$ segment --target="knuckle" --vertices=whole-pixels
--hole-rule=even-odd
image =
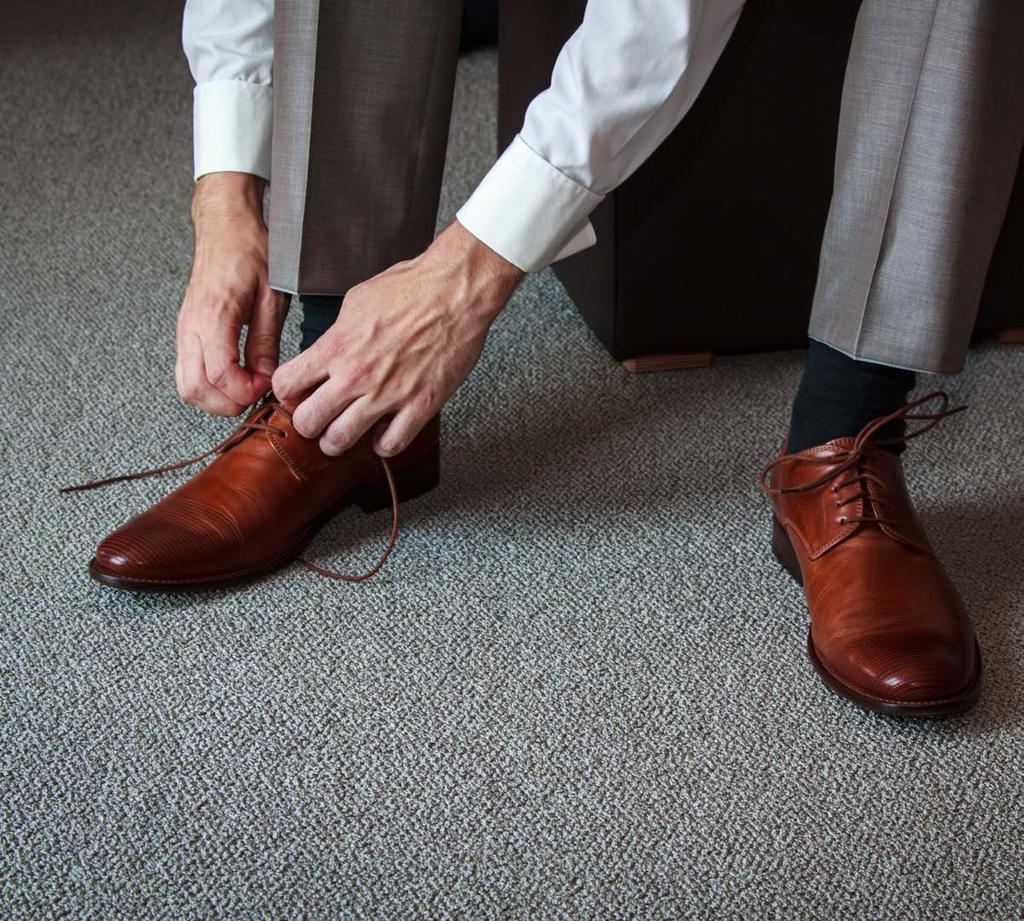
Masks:
[[[183,402],[190,405],[195,405],[200,397],[201,389],[195,380],[183,380],[177,388],[179,395]]]
[[[341,387],[346,390],[350,390],[357,387],[370,375],[372,368],[371,363],[362,363],[345,370],[339,377],[338,382]]]
[[[427,389],[416,394],[412,401],[412,408],[418,414],[424,417],[431,415],[435,400],[435,392],[431,389]]]
[[[413,402],[419,392],[416,386],[411,382],[400,380],[392,382],[389,392],[396,407],[409,404]]]
[[[406,437],[404,432],[398,431],[387,431],[381,438],[379,443],[381,453],[387,456],[393,456],[402,452],[406,446]]]
[[[342,454],[345,448],[344,443],[339,441],[333,437],[324,436],[319,443],[321,451],[330,456],[336,456]]]
[[[339,454],[344,452],[349,446],[351,442],[351,432],[347,426],[340,426],[331,429],[322,436],[321,444],[325,452],[331,454]]]
[[[204,336],[214,338],[225,330],[240,326],[244,321],[244,311],[239,305],[228,301],[218,300],[203,306],[198,322]]]
[[[317,433],[314,423],[307,413],[302,413],[298,411],[293,415],[293,424],[295,429],[302,437],[309,438],[314,437]]]
[[[228,380],[228,371],[226,365],[219,365],[211,368],[208,378],[211,384],[217,387],[220,387],[226,384]]]
[[[287,395],[291,392],[290,377],[284,367],[280,367],[273,373],[271,381],[274,392],[279,396]]]
[[[315,349],[323,358],[327,362],[335,359],[343,353],[347,348],[347,344],[342,335],[332,335],[330,329],[307,350],[307,354]]]
[[[211,311],[214,315],[232,317],[237,316],[242,310],[242,304],[239,298],[232,295],[226,295],[214,299],[211,304]]]

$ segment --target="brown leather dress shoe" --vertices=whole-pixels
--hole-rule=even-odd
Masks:
[[[866,426],[856,438],[841,438],[795,454],[783,454],[766,467],[761,483],[773,498],[775,516],[772,546],[776,558],[804,588],[811,619],[807,650],[814,666],[829,688],[870,710],[901,716],[938,716],[964,711],[977,700],[982,666],[974,632],[957,591],[933,551],[908,497],[899,456],[880,447],[872,436],[887,423],[898,418],[928,422],[904,438],[918,436],[949,414],[946,394],[934,393]],[[913,412],[922,404],[939,399],[942,407],[935,413]]]
[[[359,581],[377,571],[391,549],[397,529],[397,503],[431,490],[439,481],[439,422],[436,416],[402,454],[385,463],[373,453],[370,434],[339,458],[323,454],[316,440],[309,440],[296,433],[289,413],[271,397],[255,407],[235,433],[207,454],[166,468],[95,482],[71,489],[88,488],[176,468],[216,453],[216,459],[174,492],[100,542],[89,568],[92,577],[103,584],[125,589],[170,592],[203,589],[239,583],[281,567],[297,558],[322,525],[344,507],[355,504],[366,512],[393,506],[391,541],[376,567],[365,576],[344,576],[306,562],[316,572],[350,581]]]

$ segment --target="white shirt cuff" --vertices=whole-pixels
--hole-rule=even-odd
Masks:
[[[603,198],[568,177],[538,154],[517,136],[497,161],[456,216],[459,222],[484,244],[525,272],[538,271],[553,262],[582,250],[597,241],[588,217]]]
[[[239,80],[219,80],[198,84],[194,91],[194,156],[195,178],[212,172],[233,171],[248,173],[270,180],[272,120],[272,87],[268,85]]]

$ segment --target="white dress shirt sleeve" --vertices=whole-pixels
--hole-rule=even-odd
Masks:
[[[731,35],[745,0],[589,0],[582,24],[560,51],[549,87],[531,102],[521,131],[459,211],[456,218],[482,242],[525,271],[536,271],[596,242],[589,215],[605,196],[635,171],[679,123],[700,92]]]
[[[182,31],[183,46],[196,84],[194,92],[194,161],[196,178],[211,172],[240,171],[270,179],[272,115],[273,0],[186,0]]]

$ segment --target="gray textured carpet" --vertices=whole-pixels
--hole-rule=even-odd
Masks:
[[[90,585],[83,568],[97,538],[177,483],[174,476],[61,499],[58,484],[189,455],[220,438],[226,426],[178,404],[172,386],[172,327],[190,255],[190,81],[178,50],[176,4],[21,3],[0,34],[1,359],[4,369],[0,814],[0,916],[102,918],[458,917],[1021,918],[1024,697],[1021,438],[1022,351],[986,346],[952,387],[973,409],[915,444],[907,463],[921,509],[974,614],[988,668],[983,703],[967,718],[915,726],[866,715],[825,692],[803,656],[806,621],[800,593],[768,556],[766,508],[753,477],[778,442],[801,357],[796,353],[719,360],[710,370],[632,378],[609,359],[582,325],[550,272],[529,280],[495,329],[482,364],[446,412],[444,486],[408,508],[396,553],[380,577],[364,586],[338,586],[293,567],[244,590],[185,597],[133,597]],[[442,217],[450,216],[492,158],[494,58],[486,53],[463,61]],[[385,533],[386,516],[345,515],[317,544],[318,555],[349,566],[373,558]]]

